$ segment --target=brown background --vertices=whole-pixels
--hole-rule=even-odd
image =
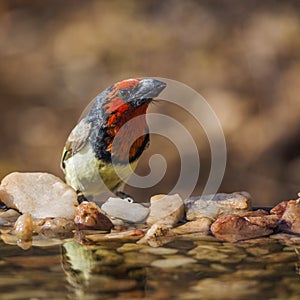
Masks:
[[[63,177],[59,167],[60,154],[66,138],[84,108],[96,94],[114,82],[130,77],[156,76],[169,78],[183,82],[196,90],[204,96],[216,112],[222,124],[226,136],[228,151],[228,162],[225,176],[220,191],[228,192],[246,189],[251,193],[257,205],[269,205],[284,199],[295,198],[299,189],[300,171],[300,6],[298,1],[113,1],[73,1],[41,0],[14,1],[0,1],[0,69],[1,117],[0,178],[13,171],[48,171]],[[178,169],[178,159],[176,149],[167,140],[155,136],[139,167],[138,173],[148,172],[147,160],[153,153],[160,152],[168,161],[168,171],[162,182],[151,189],[146,190],[128,189],[137,199],[146,200],[153,193],[168,192],[175,182]],[[197,131],[190,117],[170,105],[157,103],[151,110],[175,116],[192,131],[199,148],[202,166],[200,179],[194,194],[200,193],[207,178],[209,167],[209,147],[201,130]]]

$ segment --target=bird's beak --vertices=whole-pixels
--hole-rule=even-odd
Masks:
[[[132,100],[137,102],[137,105],[141,104],[146,100],[150,100],[158,96],[166,86],[167,84],[161,81],[155,79],[147,78],[146,79],[142,79],[139,84],[130,98]]]

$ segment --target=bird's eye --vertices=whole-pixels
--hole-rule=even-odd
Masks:
[[[128,99],[130,95],[130,93],[128,89],[120,89],[119,92],[119,96],[123,98],[124,99]]]

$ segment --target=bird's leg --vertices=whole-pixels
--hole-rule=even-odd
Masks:
[[[77,200],[80,205],[83,201],[88,201],[88,200],[80,190],[78,190],[76,191],[77,195]]]
[[[0,209],[4,211],[7,211],[9,208],[5,205],[7,204],[4,204],[0,199]]]
[[[120,198],[129,202],[132,203],[134,202],[134,199],[129,195],[121,191],[117,191],[116,194],[116,196],[120,197]]]

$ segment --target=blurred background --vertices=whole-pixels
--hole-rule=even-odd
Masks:
[[[300,190],[300,1],[229,1],[132,0],[126,1],[25,0],[0,0],[0,83],[1,115],[0,178],[13,171],[47,171],[64,178],[59,166],[62,148],[69,133],[77,122],[83,109],[101,91],[116,81],[131,77],[159,76],[181,81],[199,92],[210,104],[221,121],[227,142],[228,158],[225,176],[219,191],[226,192],[245,190],[251,193],[256,205],[271,205],[283,200],[295,198]],[[143,174],[149,173],[148,160],[153,153],[160,153],[168,160],[168,171],[160,183],[149,189],[127,188],[128,192],[142,201],[147,201],[150,195],[169,191],[174,185],[179,168],[177,151],[170,141],[158,136],[153,136],[151,145],[143,157],[137,172]],[[194,195],[201,193],[209,172],[210,162],[210,149],[202,130],[198,130],[191,117],[168,103],[157,103],[150,110],[174,116],[192,132],[198,146],[201,160],[201,173]]]

